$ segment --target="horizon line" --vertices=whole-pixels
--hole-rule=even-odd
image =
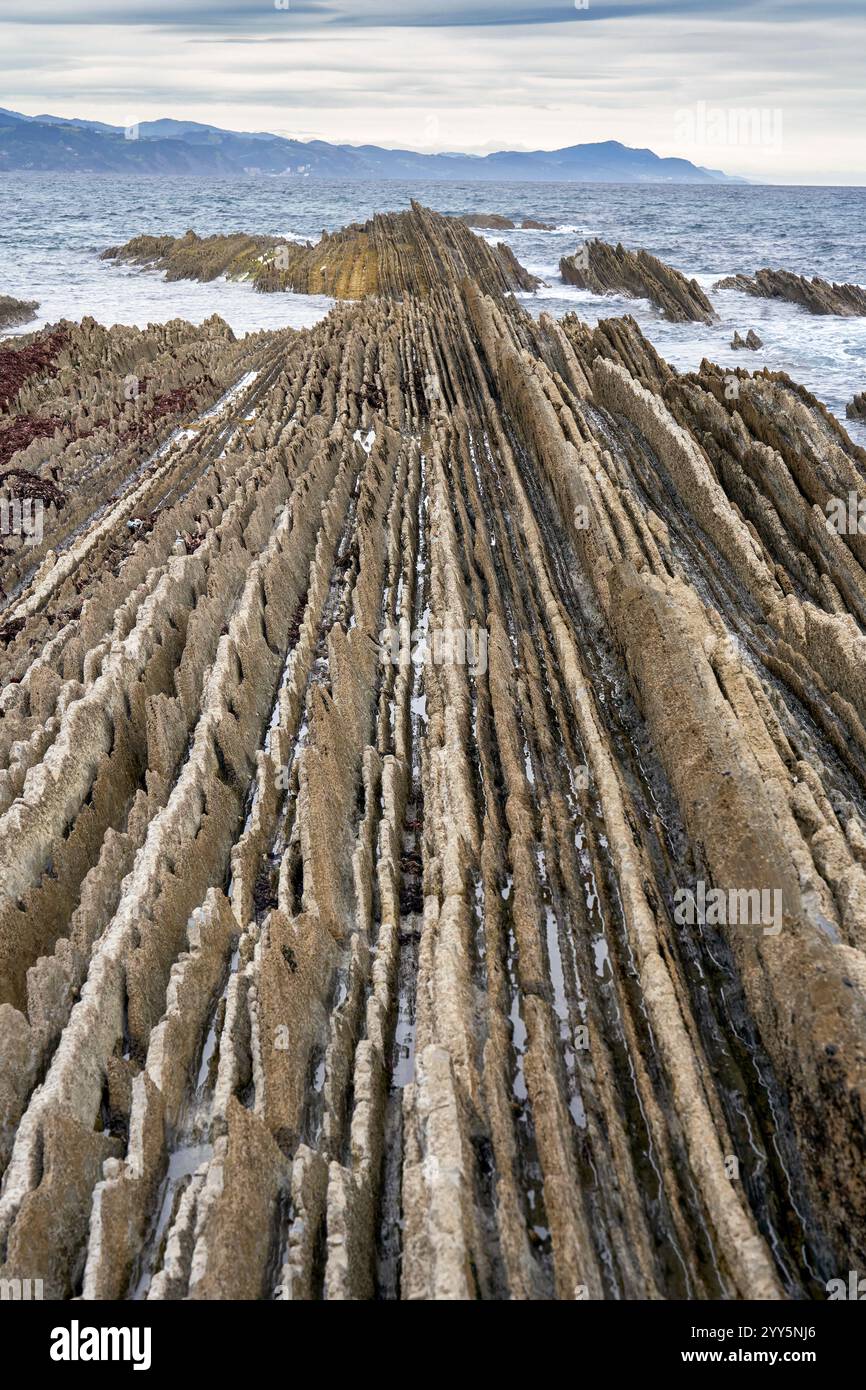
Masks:
[[[706,173],[722,175],[716,182],[755,187],[797,187],[866,188],[866,172],[855,176],[860,182],[822,183],[745,175],[699,163],[683,154],[659,154],[649,146],[630,145],[619,139],[584,141],[548,147],[503,147],[483,151],[449,148],[437,149],[397,144],[379,144],[371,140],[356,142],[329,139],[316,135],[305,137],[264,129],[236,129],[232,127],[216,125],[212,121],[162,115],[149,117],[126,126],[95,117],[67,116],[48,111],[27,112],[14,107],[0,107],[0,111],[29,121],[64,122],[84,121],[105,126],[110,133],[122,132],[127,128],[167,121],[207,128],[230,135],[268,138],[303,145],[317,144],[354,150],[379,149],[392,153],[406,153],[427,158],[460,158],[482,161],[501,154],[532,155],[556,154],[570,149],[612,146],[638,153],[645,152],[660,160],[678,160]],[[564,178],[549,180],[504,180],[508,182],[619,183],[617,180],[585,180]],[[9,170],[5,172],[40,174],[50,171]],[[221,177],[217,175],[178,175],[172,177]],[[665,179],[646,179],[647,183],[667,183]],[[727,147],[719,146],[719,155],[724,154]],[[268,174],[264,177],[280,177],[280,174]]]

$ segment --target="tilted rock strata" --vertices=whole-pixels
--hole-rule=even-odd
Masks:
[[[225,275],[233,279],[254,278],[257,272],[261,272],[263,258],[281,244],[278,238],[267,236],[255,236],[240,232],[200,237],[191,228],[181,237],[144,235],[133,238],[123,245],[107,248],[101,255],[102,260],[112,260],[164,271],[166,281],[189,279],[207,283]]]
[[[809,279],[784,270],[765,269],[757,270],[753,277],[742,274],[724,278],[715,284],[714,289],[732,289],[760,298],[779,299],[800,305],[812,313],[820,315],[836,315],[849,317],[866,315],[866,290],[856,284],[835,284],[816,276]]]
[[[492,246],[469,231],[463,220],[442,216],[414,202],[408,212],[378,215],[365,224],[353,224],[333,234],[324,233],[316,245],[302,245],[272,237],[254,237],[241,234],[200,238],[190,231],[180,238],[143,236],[103,252],[103,257],[165,271],[167,279],[212,280],[223,274],[232,279],[249,279],[258,291],[321,294],[341,299],[358,299],[370,294],[400,297],[405,292],[427,295],[440,284],[469,276],[488,293],[535,289],[539,282],[521,267],[507,245]]]
[[[68,556],[59,553],[65,539],[99,510],[117,486],[125,484],[125,497],[114,509],[124,513],[122,525],[106,526],[103,562],[111,568],[140,534],[154,526],[160,497],[157,481],[163,474],[155,452],[164,439],[218,400],[256,358],[261,339],[255,334],[238,343],[228,326],[215,315],[199,328],[177,321],[143,330],[129,328],[104,329],[89,318],[79,324],[63,323],[4,345],[0,352],[0,498],[44,497],[39,534],[0,536],[4,551],[0,590],[9,594],[22,576],[40,570],[60,574],[69,564]],[[93,540],[89,533],[75,541],[78,548]],[[69,605],[69,613],[81,608],[78,595]],[[33,630],[34,645],[46,639]]]
[[[628,251],[619,243],[616,247],[596,239],[586,242],[575,254],[560,259],[560,272],[565,283],[602,295],[614,293],[634,298],[647,298],[661,310],[664,317],[673,322],[693,321],[709,323],[716,317],[712,304],[694,279],[689,280],[679,272],[642,249],[636,252]]]
[[[340,306],[313,330],[261,339],[231,402],[170,441],[150,474],[109,478],[101,503],[6,604],[0,704],[1,1277],[43,1277],[47,1296],[97,1298],[823,1298],[825,1280],[866,1261],[866,835],[865,538],[827,530],[826,502],[864,485],[866,456],[809,394],[782,374],[702,370],[679,377],[629,321],[537,320],[466,281],[417,297]],[[732,893],[780,893],[779,932],[766,923],[681,924],[676,893],[701,881]],[[146,483],[157,521],[129,539],[128,504]],[[63,420],[53,360],[26,388]]]

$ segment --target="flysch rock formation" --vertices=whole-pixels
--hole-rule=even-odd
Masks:
[[[787,271],[764,268],[756,271],[754,276],[739,274],[721,279],[714,286],[715,290],[732,289],[760,298],[780,299],[799,305],[813,314],[853,317],[866,315],[866,290],[855,284],[835,284],[814,275],[811,279]]]
[[[405,292],[426,295],[444,281],[470,276],[486,293],[533,290],[540,283],[520,265],[507,245],[493,247],[470,231],[463,220],[438,214],[413,201],[407,212],[377,215],[365,224],[353,224],[331,235],[324,231],[319,243],[303,245],[273,237],[253,236],[242,233],[201,238],[191,231],[179,238],[142,236],[103,252],[103,258],[165,271],[166,279],[212,280],[222,275],[232,279],[249,279],[258,291],[324,294],[340,299],[358,299],[370,294],[400,297]]]
[[[0,497],[10,509],[15,499],[41,503],[38,522],[16,536],[10,524],[0,536],[0,595],[12,593],[15,585],[45,562],[46,569],[71,567],[70,544],[91,545],[95,535],[78,537],[78,527],[124,492],[125,523],[134,535],[152,527],[150,478],[159,472],[156,450],[233,386],[259,352],[260,334],[236,342],[229,327],[215,315],[198,328],[176,321],[142,330],[131,328],[105,329],[86,317],[80,325],[63,322],[43,332],[13,340],[0,350]],[[116,527],[106,529],[101,562],[110,567],[121,559]],[[82,605],[76,599],[69,610],[77,613]]]
[[[712,304],[694,279],[689,280],[678,271],[642,249],[635,252],[627,250],[620,244],[614,246],[597,239],[585,241],[575,254],[560,259],[560,272],[564,282],[600,295],[618,294],[633,298],[646,298],[657,306],[665,318],[673,322],[695,321],[710,324],[716,317]]]
[[[0,330],[17,326],[30,322],[35,318],[38,307],[38,302],[21,300],[7,295],[0,294]]]
[[[866,570],[866,538],[827,526],[828,503],[864,489],[866,455],[816,400],[781,373],[673,372],[629,320],[539,319],[463,277],[429,292],[339,305],[316,328],[235,343],[223,325],[116,331],[62,325],[16,347],[4,420],[58,418],[53,451],[36,438],[10,460],[65,494],[44,522],[51,549],[7,586],[0,651],[0,1277],[43,1278],[46,1297],[95,1299],[781,1299],[825,1297],[825,1280],[866,1265]],[[191,395],[184,429],[129,410],[117,381],[130,370]],[[725,913],[682,915],[680,894],[724,893]]]

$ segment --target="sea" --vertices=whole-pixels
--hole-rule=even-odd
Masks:
[[[576,314],[590,325],[605,317],[631,313],[660,353],[679,371],[695,370],[704,357],[723,366],[782,369],[824,401],[859,443],[866,445],[866,425],[845,419],[845,404],[866,388],[866,318],[819,317],[791,305],[712,289],[719,278],[768,266],[866,286],[866,189],[725,184],[428,183],[327,181],[300,177],[249,177],[228,180],[25,174],[0,175],[0,293],[40,301],[39,319],[17,331],[29,332],[43,324],[90,315],[103,324],[144,325],[180,317],[197,323],[217,312],[238,335],[262,329],[311,326],[328,312],[332,302],[323,296],[257,293],[244,283],[165,282],[160,275],[99,260],[101,251],[139,234],[257,232],[306,241],[377,213],[407,208],[412,198],[446,214],[498,213],[518,222],[528,218],[551,224],[556,230],[482,232],[490,241],[508,241],[520,262],[546,283],[536,293],[518,296],[531,313]],[[558,260],[592,237],[647,250],[699,282],[709,294],[720,317],[714,326],[669,324],[648,301],[594,295],[562,284]],[[729,345],[735,329],[744,335],[752,327],[764,342],[759,352],[733,351]]]

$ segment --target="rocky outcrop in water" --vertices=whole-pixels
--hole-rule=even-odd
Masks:
[[[866,455],[810,394],[781,374],[716,368],[678,376],[628,320],[541,319],[461,278],[419,294],[339,306],[316,328],[234,343],[223,325],[116,331],[67,325],[24,346],[4,419],[57,417],[58,447],[40,459],[35,441],[8,462],[55,479],[69,500],[51,521],[52,549],[0,608],[0,1167],[0,1277],[43,1278],[46,1298],[820,1299],[828,1279],[866,1264],[866,638],[866,538],[833,516],[866,486]],[[116,445],[135,420],[120,403],[122,374],[148,360],[163,390],[198,391],[196,427],[174,433],[169,412],[143,453]],[[88,455],[79,426],[106,414],[116,447]]]
[[[848,418],[866,420],[866,391],[855,395],[850,403],[848,403],[846,409],[846,414]]]
[[[744,338],[740,335],[739,331],[735,331],[731,344],[732,350],[750,350],[754,351],[759,349],[763,346],[763,342],[754,330],[750,329]]]
[[[189,229],[182,237],[144,235],[133,238],[123,245],[106,248],[100,259],[117,261],[163,272],[167,281],[190,280],[210,282],[223,276],[233,279],[254,279],[261,274],[265,258],[272,255],[281,243],[278,238],[240,233],[201,237]]]
[[[517,226],[513,220],[500,214],[492,213],[477,213],[463,216],[461,220],[469,227],[478,229],[499,230],[506,230],[513,229]]]
[[[522,268],[507,245],[492,246],[469,231],[464,221],[435,213],[414,202],[408,212],[378,215],[365,224],[354,224],[334,234],[324,233],[316,245],[302,245],[270,237],[240,235],[200,238],[190,231],[180,238],[144,236],[105,251],[102,257],[164,271],[168,279],[212,280],[220,276],[250,280],[258,291],[268,292],[291,291],[332,296],[341,299],[358,299],[370,294],[400,297],[405,291],[425,295],[444,282],[469,276],[487,293],[534,289],[540,282]]]
[[[39,306],[37,301],[25,301],[4,295],[0,295],[0,330],[20,325],[29,322],[36,317],[36,312]]]
[[[811,279],[783,270],[760,269],[752,277],[742,274],[724,278],[716,283],[714,289],[733,289],[759,298],[780,299],[799,305],[817,315],[866,316],[866,290],[857,285],[831,283],[816,276]]]
[[[565,283],[589,290],[596,294],[620,294],[628,297],[649,299],[661,310],[664,317],[673,322],[697,321],[710,324],[715,317],[713,306],[696,281],[689,281],[679,272],[642,249],[635,253],[596,239],[584,243],[574,255],[560,259],[560,272]]]
[[[464,215],[461,220],[468,226],[473,228],[495,230],[506,230],[515,229],[519,226],[522,230],[542,230],[546,231],[555,230],[554,225],[531,219],[525,219],[519,224],[511,219],[500,214],[479,214]]]

